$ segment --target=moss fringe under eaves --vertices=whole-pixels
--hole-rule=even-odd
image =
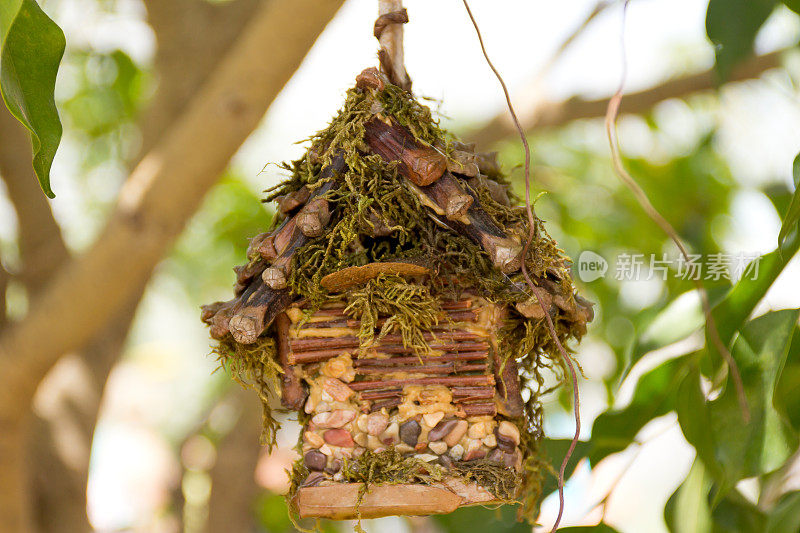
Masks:
[[[216,355],[221,368],[243,387],[256,391],[262,404],[262,420],[263,428],[261,438],[263,444],[267,446],[270,451],[276,443],[276,436],[280,424],[275,420],[270,403],[272,398],[279,396],[280,392],[280,377],[283,372],[278,360],[275,341],[271,336],[259,337],[256,343],[249,345],[242,345],[229,338],[220,342],[211,351]]]

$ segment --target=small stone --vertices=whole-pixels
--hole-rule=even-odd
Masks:
[[[328,429],[323,435],[325,442],[333,446],[348,447],[356,446],[349,432],[343,429]]]
[[[333,455],[333,452],[330,447],[326,444],[321,447],[320,447],[319,451],[329,457]]]
[[[325,401],[320,401],[317,405],[315,410],[317,413],[328,412],[332,409],[329,403]]]
[[[446,443],[441,441],[428,442],[428,448],[434,453],[438,455],[442,455],[447,451],[448,447]]]
[[[436,412],[422,415],[423,420],[429,428],[433,428],[444,418],[444,413],[440,411],[441,412]]]
[[[512,423],[504,420],[499,423],[497,430],[499,436],[505,437],[513,441],[514,445],[516,446],[520,444],[520,433],[518,427]]]
[[[368,435],[367,438],[367,446],[370,450],[377,451],[377,449],[382,447],[382,444],[379,438],[374,436]]]
[[[329,377],[322,380],[322,388],[334,399],[341,402],[345,401],[352,396],[355,392],[347,385],[338,379]]]
[[[426,462],[430,462],[434,461],[438,459],[438,456],[431,454],[415,454],[414,457],[421,460]]]
[[[368,415],[364,414],[362,414],[358,416],[356,423],[358,430],[362,432],[367,433],[367,423]]]
[[[495,436],[494,434],[490,434],[485,437],[484,437],[482,441],[484,445],[488,447],[493,448],[497,445],[497,441]]]
[[[317,471],[315,472],[311,472],[301,484],[301,486],[307,487],[310,486],[315,486],[327,478],[325,476],[322,472]]]
[[[456,425],[452,429],[443,440],[447,443],[448,446],[452,447],[456,445],[463,438],[467,431],[468,426],[467,422],[463,420],[459,420]]]
[[[304,441],[308,444],[314,448],[319,448],[325,444],[324,440],[318,433],[311,431],[304,431]]]
[[[324,428],[340,428],[355,419],[356,415],[356,411],[352,410],[342,410],[340,409],[315,415],[312,419],[312,421],[317,427]]]
[[[450,457],[451,457],[455,460],[460,460],[463,456],[464,452],[464,448],[461,444],[457,444],[451,448],[449,452]]]
[[[486,456],[486,449],[481,447],[465,454],[463,458],[464,461],[468,461],[480,459]]]
[[[328,467],[324,469],[325,472],[332,475],[341,470],[342,465],[342,461],[339,459],[334,459]]]
[[[327,457],[319,451],[313,450],[308,452],[304,456],[304,463],[306,467],[310,470],[317,471],[321,471],[325,469],[327,462]]]
[[[421,432],[421,427],[418,421],[412,419],[405,422],[399,427],[399,436],[402,441],[410,446],[416,446]]]
[[[486,425],[482,422],[473,423],[469,428],[468,432],[468,436],[473,439],[481,439],[486,436]]]
[[[347,370],[347,364],[345,360],[340,357],[336,358],[328,361],[322,365],[321,372],[324,375],[333,378],[340,378]]]
[[[391,446],[399,442],[399,427],[397,423],[393,422],[380,434],[379,438],[380,442],[387,446]]]
[[[450,456],[446,455],[440,455],[438,460],[437,462],[442,466],[448,469],[452,468],[453,464],[453,460]]]
[[[376,412],[369,415],[366,422],[366,431],[371,435],[380,435],[387,427],[389,423],[388,416],[380,412]]]
[[[487,458],[489,461],[498,462],[503,462],[505,453],[501,449],[495,448],[488,453]]]
[[[308,398],[305,404],[304,410],[306,414],[310,414],[316,410],[316,407],[319,402],[319,398],[317,396],[312,394]]]
[[[515,450],[509,454],[508,452],[504,453],[503,460],[504,463],[507,467],[516,469],[517,470],[521,470],[522,462],[522,458],[521,454],[519,450]]]
[[[453,419],[443,420],[437,423],[430,431],[428,435],[428,440],[433,441],[441,440],[453,430],[460,421]]]
[[[496,447],[506,452],[512,452],[515,448],[514,444],[512,440],[506,437],[501,435],[495,431],[496,443]]]
[[[486,451],[482,449],[482,442],[479,440],[469,440],[465,453],[463,457],[463,460],[467,461],[484,457],[486,455]]]
[[[418,442],[416,446],[414,448],[417,452],[421,452],[427,448],[427,442],[425,441],[421,441],[423,442]]]
[[[415,448],[408,445],[404,443],[400,443],[396,445],[395,444],[394,449],[395,451],[402,454],[415,452]]]
[[[336,447],[333,451],[333,455],[334,459],[351,458],[352,456],[353,448]]]
[[[353,436],[354,442],[359,446],[363,448],[367,447],[368,445],[368,435],[365,433],[357,433],[357,434]]]

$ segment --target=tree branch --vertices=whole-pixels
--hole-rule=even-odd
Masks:
[[[537,131],[561,127],[575,120],[581,119],[598,118],[605,116],[610,98],[587,100],[577,96],[561,102],[541,102],[533,106],[527,114],[520,117],[523,128],[527,131]],[[709,70],[676,78],[642,91],[627,93],[620,109],[620,113],[644,113],[660,102],[672,98],[685,98],[699,92],[711,90],[717,86],[714,69]],[[491,145],[517,132],[507,115],[503,113],[490,120],[486,125],[465,136],[483,147]],[[764,71],[781,66],[781,57],[786,50],[781,50],[752,58],[736,68],[727,83],[755,78],[759,77]]]
[[[9,272],[5,268],[0,258],[0,330],[4,327],[7,318],[6,301],[6,292],[11,277]]]
[[[23,427],[27,410],[19,407],[30,402],[36,386],[60,354],[79,347],[105,325],[146,280],[151,271],[238,147],[255,127],[268,106],[297,67],[310,46],[341,4],[341,0],[311,1],[272,0],[259,10],[243,34],[180,119],[162,137],[158,145],[139,164],[122,190],[118,204],[101,236],[83,256],[62,269],[40,298],[34,301],[27,318],[6,330],[0,338],[0,360],[5,370],[0,377],[0,433],[16,435]],[[13,468],[0,468],[0,519],[0,531],[24,530],[25,521],[21,482]],[[2,464],[20,459],[12,453],[19,449],[17,437],[0,442],[10,453],[2,458]],[[269,62],[261,60],[264,50],[272,51]]]
[[[30,160],[30,139],[26,131],[4,106],[0,105],[0,174],[6,184],[10,200],[17,215],[19,231],[18,239],[22,265],[20,279],[32,297],[38,294],[53,275],[66,261],[69,255],[58,224],[54,218],[48,202],[38,185]]]

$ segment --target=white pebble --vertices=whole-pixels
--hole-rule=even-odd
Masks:
[[[454,460],[460,460],[463,456],[464,452],[464,448],[461,444],[457,444],[451,448],[449,454]]]
[[[438,459],[438,456],[431,454],[416,454],[414,457],[426,462],[431,462]]]
[[[368,418],[366,414],[362,414],[358,416],[356,423],[358,429],[362,432],[366,433],[367,431],[367,418]]]
[[[429,442],[428,446],[431,451],[438,455],[442,455],[447,451],[448,447],[446,443],[442,441]]]
[[[306,431],[304,434],[304,438],[305,442],[312,446],[314,448],[319,448],[325,444],[323,438],[318,434],[312,431]]]
[[[444,417],[444,413],[440,411],[441,412],[437,412],[421,415],[424,421],[428,428],[432,428],[436,426]]]

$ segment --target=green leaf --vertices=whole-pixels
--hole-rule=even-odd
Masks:
[[[800,0],[783,0],[784,5],[796,13],[800,14]]]
[[[789,350],[786,362],[776,387],[773,403],[777,411],[791,424],[795,431],[800,433],[800,328],[796,328],[793,337],[792,344]]]
[[[734,489],[715,507],[712,514],[714,522],[713,527],[713,533],[764,533],[766,517],[756,506]]]
[[[800,491],[796,491],[784,495],[772,511],[768,514],[766,533],[795,533],[800,531]]]
[[[723,343],[727,346],[752,313],[756,306],[766,294],[774,282],[800,248],[800,232],[792,233],[782,247],[757,259],[758,263],[758,272],[754,279],[749,275],[742,278],[721,302],[714,308],[712,312],[718,332]],[[717,353],[713,343],[707,343],[710,353]]]
[[[693,371],[682,386],[679,395],[681,399],[677,410],[680,424],[686,438],[697,450],[698,455],[708,470],[719,483],[717,502],[741,479],[767,473],[781,466],[797,447],[799,438],[791,425],[773,405],[773,398],[789,349],[800,310],[785,310],[766,314],[750,322],[743,328],[734,346],[732,354],[739,367],[751,415],[750,423],[744,424],[735,388],[730,383],[717,399],[707,403],[700,391],[699,373]]]
[[[598,416],[593,425],[589,449],[587,455],[592,465],[596,465],[601,460],[609,455],[623,450],[631,444],[638,433],[649,421],[674,409],[677,395],[678,386],[687,374],[689,366],[687,356],[666,362],[646,373],[640,378],[630,404],[622,409],[607,411]]]
[[[65,48],[65,38],[63,32],[40,8],[34,0],[3,0],[0,5],[0,92],[9,110],[30,132],[33,151],[33,167],[43,190],[50,198],[54,197],[50,184],[49,176],[51,165],[61,139],[62,129],[54,99],[54,91],[57,71]]]
[[[796,187],[795,191],[793,195],[788,209],[783,219],[782,225],[779,233],[778,242],[780,248],[789,234],[792,230],[797,230],[798,224],[800,220],[800,187]],[[793,177],[796,184],[800,178],[800,154],[797,155],[793,163]]]
[[[557,474],[565,456],[571,443],[571,439],[545,439],[543,445],[544,451],[546,457],[554,468],[554,472],[548,472],[545,477],[542,489],[543,494],[549,494],[557,489]],[[591,449],[591,443],[579,440],[572,455],[565,471],[565,478],[568,479],[572,474],[579,461],[586,457]]]
[[[702,533],[711,531],[712,519],[711,512],[708,502],[708,497],[712,483],[711,478],[706,472],[702,462],[696,459],[693,464],[686,478],[667,502],[665,509],[664,518],[670,532],[675,533]]]
[[[710,0],[708,6],[706,17],[706,32],[715,48],[716,62],[716,67],[720,80],[724,82],[728,79],[735,65],[752,53],[755,39],[758,32],[777,4],[777,0]]]
[[[562,528],[558,529],[559,533],[617,533],[617,530],[605,524],[601,523],[594,526],[577,526]]]

